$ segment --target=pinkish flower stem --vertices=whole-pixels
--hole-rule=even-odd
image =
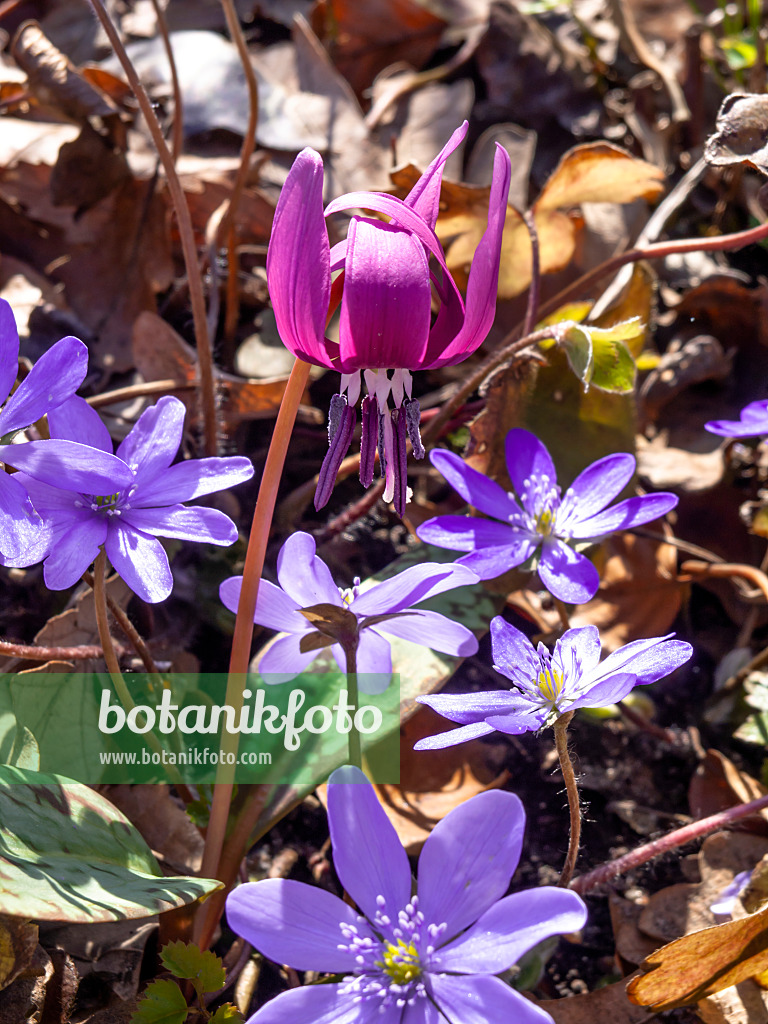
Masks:
[[[283,396],[261,480],[247,549],[233,639],[225,703],[234,708],[236,716],[242,707],[250,657],[256,602],[278,489],[297,411],[309,377],[310,365],[296,358]],[[201,869],[202,877],[218,877],[233,790],[232,765],[220,764],[215,785]],[[217,892],[203,906],[196,922],[197,939],[202,949],[207,948],[223,908],[223,898]],[[239,736],[223,731],[222,736],[222,750],[236,754]],[[256,799],[265,799],[257,794]],[[257,791],[265,788],[256,786]]]
[[[567,792],[570,822],[568,851],[558,884],[561,887],[568,887],[574,871],[579,850],[581,827],[581,814],[578,787],[572,761],[568,749],[567,728],[575,712],[571,711],[559,717],[554,724],[555,744]]]
[[[763,796],[755,800],[732,807],[726,810],[691,823],[647,844],[643,845],[615,860],[604,864],[575,879],[570,886],[573,891],[582,894],[626,872],[641,866],[656,857],[725,827],[735,822],[768,808],[768,796]]]

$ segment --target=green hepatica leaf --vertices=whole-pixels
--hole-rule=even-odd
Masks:
[[[226,976],[221,959],[209,950],[203,951],[197,946],[179,941],[166,944],[160,955],[164,966],[177,978],[192,980],[200,992],[215,992],[225,985]]]
[[[210,1020],[208,1024],[242,1024],[243,1018],[235,1006],[230,1002],[219,1007],[216,1012]]]
[[[583,324],[571,324],[562,331],[561,341],[572,369],[587,388],[590,384],[604,391],[624,394],[633,390],[636,376],[636,363],[626,343],[643,334],[644,328],[639,318],[635,317],[608,328],[601,328]]]
[[[147,917],[191,902],[221,887],[215,880],[183,877],[163,877],[151,851],[129,820],[104,798],[86,786],[58,777],[0,764],[0,914],[47,921],[94,922]]]
[[[161,979],[153,982],[149,985],[139,1003],[136,1011],[131,1018],[130,1024],[183,1024],[187,1017],[189,1011],[184,997],[177,983],[166,979]]]

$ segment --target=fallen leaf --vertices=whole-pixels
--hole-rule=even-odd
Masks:
[[[596,142],[573,147],[562,159],[547,181],[534,205],[534,211],[565,209],[586,202],[628,203],[640,198],[651,200],[658,198],[664,188],[665,175],[661,169],[606,142]]]
[[[742,803],[746,803],[765,795],[768,791],[759,782],[740,770],[724,755],[718,750],[708,749],[704,760],[700,763],[691,779],[689,786],[688,799],[692,816],[696,818],[706,817]],[[765,835],[768,828],[768,809],[740,821],[740,827]]]
[[[535,1004],[552,1016],[556,1024],[602,1024],[609,1021],[613,1024],[641,1024],[652,1019],[656,1016],[655,1012],[632,1004],[627,997],[626,981],[622,980],[587,993],[576,995],[567,999],[547,1000],[537,1000]]]
[[[31,962],[38,944],[38,925],[16,918],[0,916],[0,989],[7,987]]]
[[[768,99],[765,95],[733,93],[724,99],[717,116],[715,133],[706,140],[704,155],[707,162],[715,166],[726,166],[745,163],[768,174]]]

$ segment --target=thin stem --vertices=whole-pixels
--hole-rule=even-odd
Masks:
[[[176,217],[188,281],[200,373],[200,387],[205,451],[207,455],[215,455],[217,451],[217,427],[213,354],[206,319],[204,290],[197,259],[197,253],[191,217],[180,180],[176,172],[173,157],[166,143],[152,104],[105,8],[102,0],[90,0],[133,90],[164,169]]]
[[[556,609],[559,615],[563,631],[566,631],[570,629],[570,623],[568,609],[564,602],[560,599],[552,595],[553,601]]]
[[[106,551],[101,547],[94,563],[94,572],[92,578],[88,581],[93,587],[96,621],[105,661],[111,677],[126,710],[131,710],[134,705],[123,679],[114,647],[109,627],[105,581],[106,567]]]
[[[41,646],[18,644],[8,641],[0,641],[0,656],[12,658],[45,662],[50,661],[74,661],[89,660],[103,657],[103,648],[98,645],[84,645],[68,647],[62,646]],[[115,643],[114,647],[119,655],[125,654],[125,650],[122,646]]]
[[[349,735],[349,762],[362,770],[362,755],[360,734],[354,724],[354,717],[359,707],[359,696],[357,672],[357,651],[359,636],[355,635],[342,644],[346,662],[346,674],[348,689],[348,701],[353,709],[351,713],[352,719]]]
[[[521,215],[529,234],[531,246],[531,280],[529,288],[528,301],[522,332],[524,336],[530,334],[533,330],[537,321],[537,313],[539,300],[541,275],[540,270],[540,250],[538,233],[533,212],[527,208]]]
[[[247,549],[233,639],[225,703],[234,708],[236,717],[242,707],[250,656],[257,596],[265,558],[270,527],[280,481],[298,407],[309,377],[310,365],[296,358],[283,396],[261,480]],[[232,765],[220,764],[217,772],[201,870],[203,877],[216,877],[222,851],[233,790],[231,778]],[[225,731],[222,735],[222,749],[236,754],[239,736]],[[204,928],[212,934],[211,919],[217,904],[209,901],[211,909],[201,908],[206,920],[196,924],[199,930]]]
[[[141,397],[180,391],[193,391],[197,386],[193,383],[183,383],[174,379],[167,379],[158,381],[145,382],[116,389],[85,399],[94,409]]]
[[[763,796],[755,800],[733,807],[706,818],[693,822],[649,843],[639,847],[614,861],[608,862],[577,878],[571,883],[570,888],[577,893],[584,893],[626,872],[641,866],[658,856],[727,826],[748,816],[768,808],[768,796]]]
[[[119,607],[105,590],[106,600],[109,611],[138,654],[147,672],[153,675],[159,675],[159,671],[145,642],[133,625],[124,610]],[[82,575],[84,581],[95,590],[94,578],[87,572]]]
[[[181,154],[183,142],[183,103],[176,62],[170,40],[167,23],[160,0],[151,0],[156,16],[159,30],[161,35],[168,60],[171,74],[174,107],[173,117],[171,151],[174,162],[178,159]]]
[[[581,815],[578,788],[567,741],[567,728],[575,712],[571,711],[559,717],[554,724],[554,732],[556,748],[566,788],[568,799],[570,821],[569,844],[565,863],[558,883],[559,887],[568,887],[574,871],[579,850],[581,827]]]

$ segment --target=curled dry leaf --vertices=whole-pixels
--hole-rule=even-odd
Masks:
[[[707,162],[716,166],[726,166],[745,163],[768,175],[768,96],[759,94],[744,94],[736,93],[725,97],[717,116],[715,133],[706,141],[704,156]]]

